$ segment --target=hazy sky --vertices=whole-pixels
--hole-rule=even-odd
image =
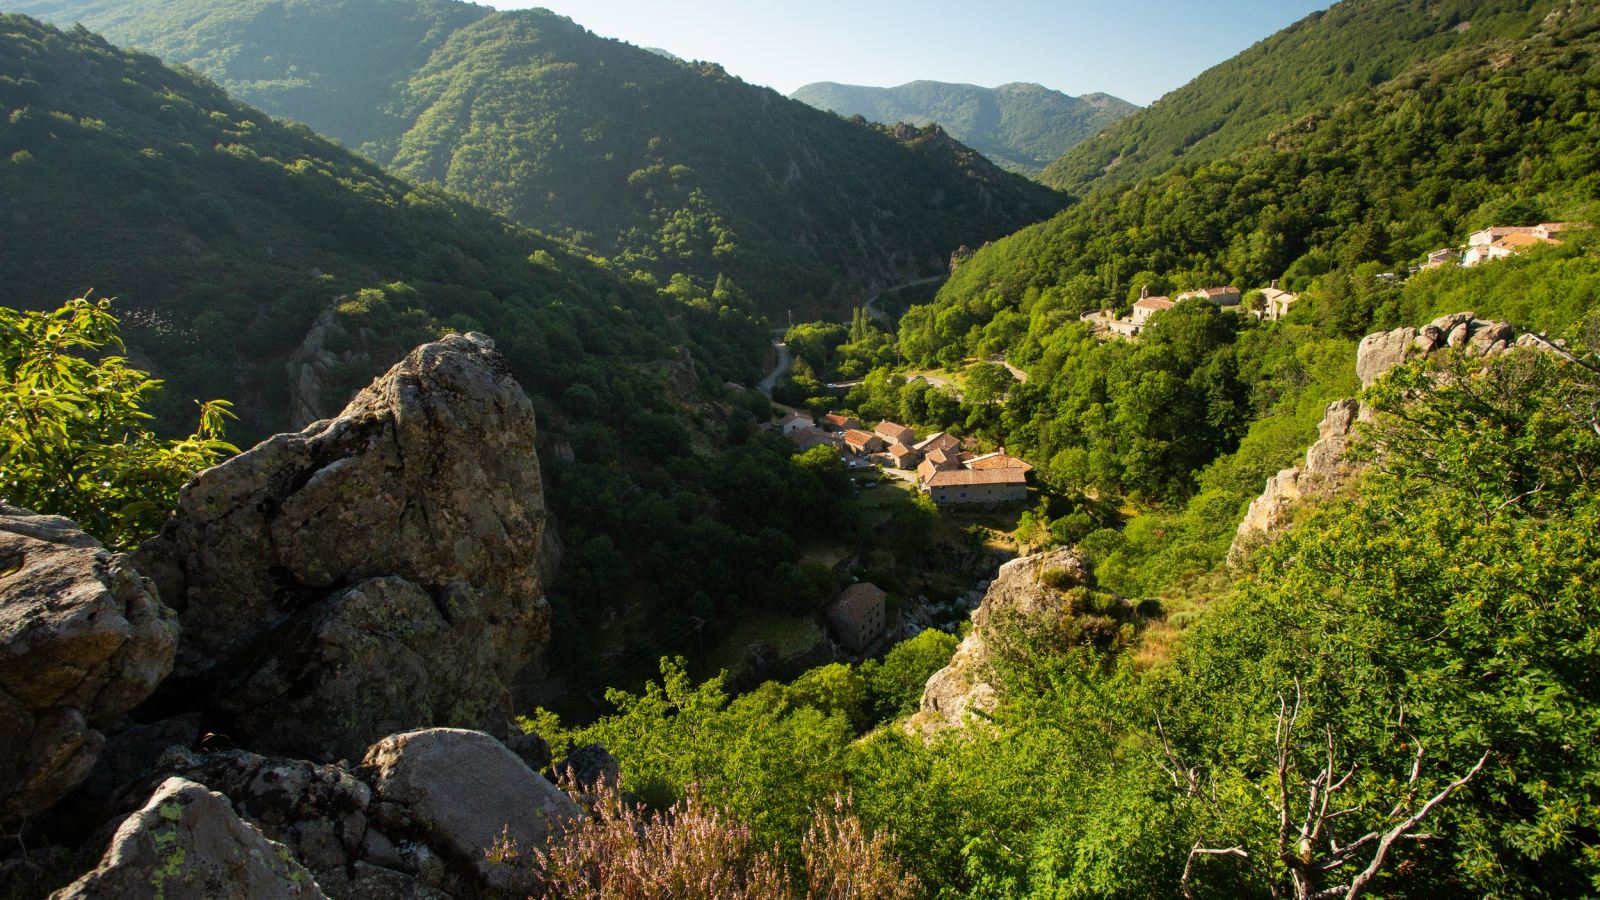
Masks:
[[[667,50],[681,57],[719,62],[735,75],[786,93],[815,80],[890,87],[920,78],[991,86],[1014,81],[1036,82],[1074,95],[1101,90],[1143,105],[1314,10],[1327,7],[1332,0],[963,0],[541,0],[486,0],[501,9],[543,6],[568,16],[600,35]]]

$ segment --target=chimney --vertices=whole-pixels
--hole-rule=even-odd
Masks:
[[[1147,299],[1149,296],[1149,287],[1148,285],[1142,288],[1141,299]]]
[[[1279,285],[1279,279],[1273,279],[1271,283],[1271,289],[1278,289]]]

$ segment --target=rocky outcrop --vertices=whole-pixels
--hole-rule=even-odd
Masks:
[[[1016,559],[1001,566],[977,610],[972,614],[973,629],[958,647],[949,665],[932,676],[926,684],[919,715],[913,718],[912,727],[926,730],[963,725],[970,714],[991,712],[999,700],[995,687],[991,684],[990,649],[987,641],[991,624],[1000,615],[1029,619],[1054,618],[1076,615],[1074,588],[1095,589],[1092,562],[1081,550],[1061,549]],[[1110,598],[1123,606],[1121,599]]]
[[[192,781],[176,777],[167,779],[140,810],[123,822],[98,868],[52,896],[52,900],[311,900],[326,897],[306,869],[296,862],[284,846],[267,839],[260,831],[240,819],[226,797]]]
[[[80,784],[99,760],[106,730],[152,693],[172,668],[178,637],[177,619],[122,555],[109,552],[70,521],[0,504],[0,721],[6,726],[0,733],[0,828],[8,829],[56,803]]]
[[[1344,488],[1358,472],[1358,467],[1344,456],[1353,426],[1362,418],[1362,408],[1356,399],[1331,402],[1319,427],[1319,439],[1308,452],[1303,465],[1284,470],[1269,479],[1262,494],[1252,502],[1230,550],[1229,559],[1235,565],[1241,563],[1251,548],[1286,526],[1295,508],[1306,500],[1325,498]],[[1517,347],[1543,347],[1546,343],[1542,337],[1524,333],[1508,322],[1479,320],[1471,311],[1442,316],[1419,328],[1406,327],[1369,335],[1359,344],[1356,367],[1364,389],[1372,386],[1393,367],[1448,349],[1459,350],[1471,358],[1495,356]]]
[[[1348,482],[1353,469],[1344,456],[1352,428],[1359,417],[1360,405],[1356,400],[1340,400],[1329,404],[1319,428],[1319,440],[1309,449],[1304,465],[1284,470],[1268,480],[1265,490],[1250,506],[1238,529],[1233,550],[1242,552],[1250,536],[1274,532],[1286,525],[1295,505],[1308,497],[1329,495]]]
[[[370,743],[396,730],[439,724],[476,726],[509,733],[505,685],[548,641],[548,614],[539,562],[546,525],[532,405],[487,337],[469,333],[419,347],[354,399],[341,415],[297,433],[282,435],[201,474],[183,488],[173,520],[135,553],[135,562],[177,609],[184,629],[173,676],[162,691],[172,702],[203,707],[209,728],[255,751],[325,761],[358,757]]]
[[[373,783],[375,801],[371,816],[387,832],[405,832],[431,841],[455,862],[472,868],[491,889],[526,893],[534,887],[533,873],[527,866],[531,849],[543,846],[562,823],[576,819],[581,812],[566,794],[529,768],[500,742],[480,732],[434,729],[387,737],[369,750],[362,765]],[[501,841],[515,842],[517,857],[499,864],[490,863],[487,855]]]
[[[365,900],[369,898],[419,898],[469,900],[532,887],[526,852],[544,847],[554,825],[579,815],[573,801],[498,741],[482,732],[436,729],[389,736],[368,750],[365,765],[321,764],[236,750],[202,754],[177,746],[169,748],[151,770],[118,790],[113,811],[136,810],[172,779],[202,785],[228,799],[246,824],[282,846],[332,900]],[[485,854],[502,836],[517,840],[523,863],[490,864]],[[604,748],[595,744],[590,756],[610,759]]]
[[[1357,370],[1364,388],[1371,387],[1382,375],[1395,366],[1446,348],[1459,349],[1474,357],[1497,355],[1514,346],[1534,346],[1538,341],[1531,335],[1519,335],[1519,329],[1508,322],[1477,320],[1475,313],[1468,311],[1440,317],[1419,328],[1404,327],[1391,331],[1372,334],[1363,339],[1358,349]]]

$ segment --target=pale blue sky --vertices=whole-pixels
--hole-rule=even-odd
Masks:
[[[570,17],[600,35],[668,50],[684,58],[721,62],[731,73],[786,93],[814,80],[889,86],[920,79],[995,85],[1015,81],[1036,82],[1074,95],[1101,90],[1142,105],[1183,84],[1204,70],[1316,9],[1326,8],[1332,0],[967,0],[542,0],[487,0],[500,9],[543,6]]]

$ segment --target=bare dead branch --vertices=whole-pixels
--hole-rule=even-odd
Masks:
[[[1192,890],[1190,886],[1190,880],[1194,863],[1197,858],[1203,856],[1230,856],[1241,859],[1248,860],[1250,855],[1241,847],[1237,846],[1221,849],[1208,849],[1203,847],[1203,841],[1195,844],[1188,857],[1180,883],[1181,894],[1187,900],[1193,900]]]

